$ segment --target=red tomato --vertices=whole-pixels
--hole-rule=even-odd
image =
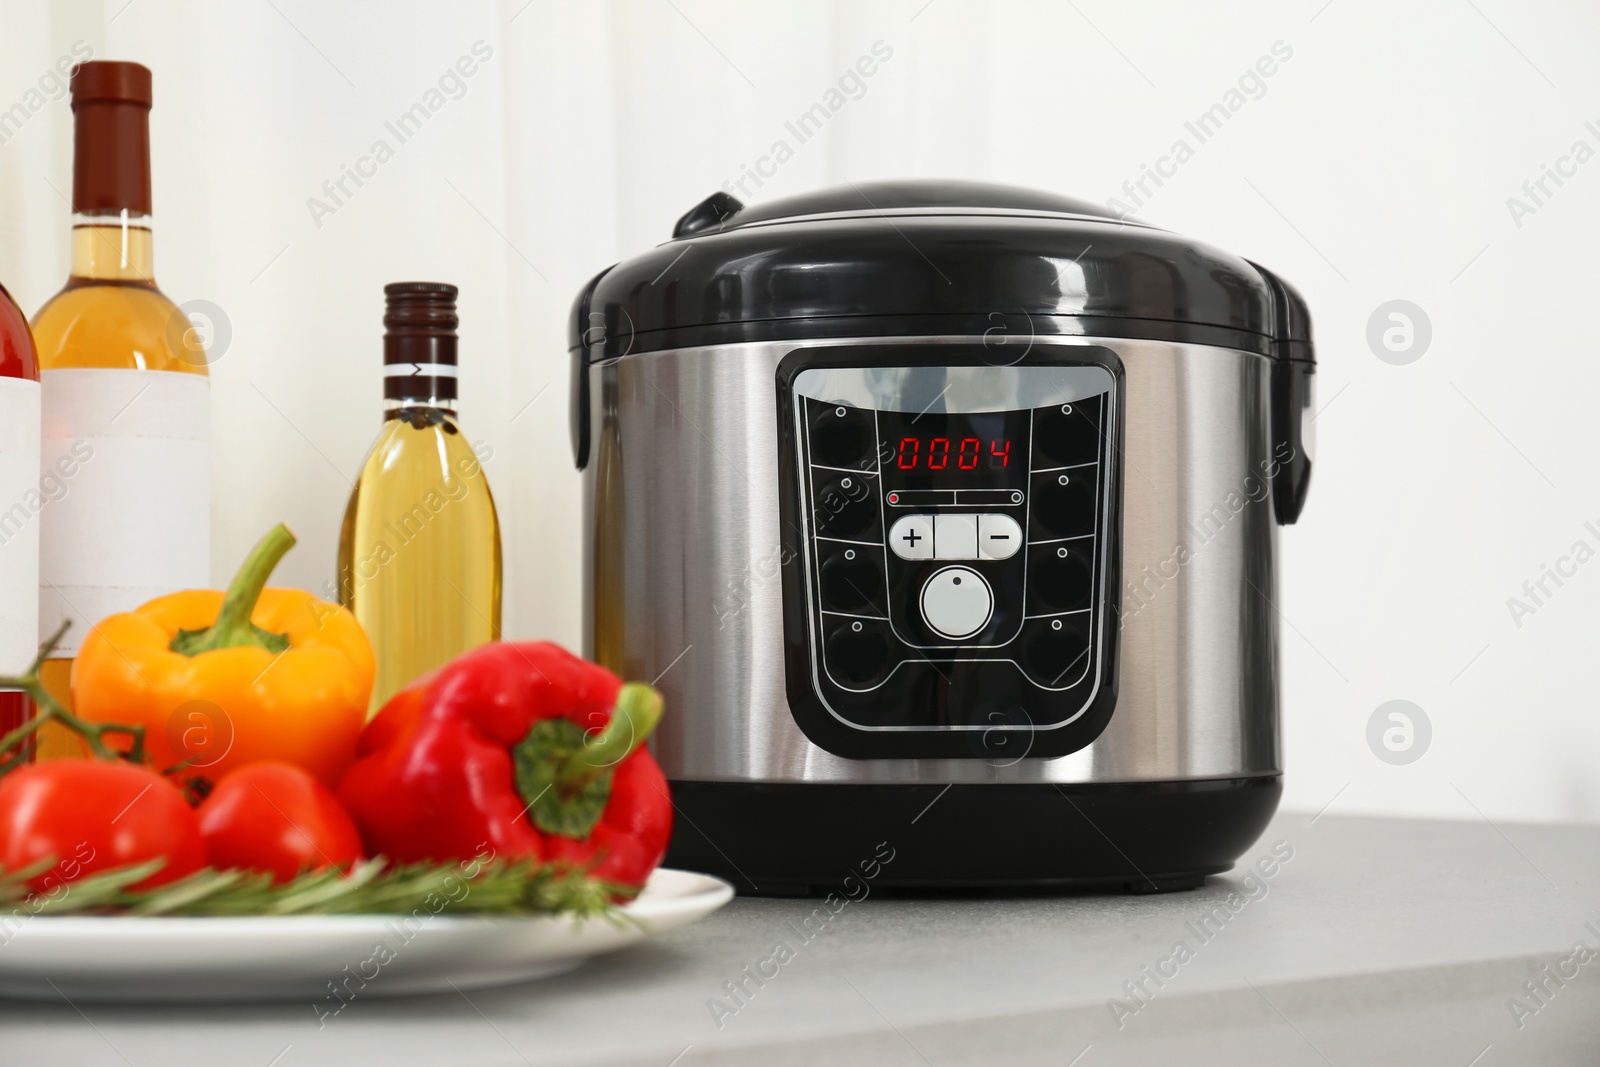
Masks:
[[[199,809],[200,828],[211,863],[218,868],[244,868],[272,873],[275,883],[287,882],[303,871],[345,866],[361,858],[361,840],[350,814],[327,787],[302,768],[279,760],[248,763],[223,775]]]
[[[69,881],[103,870],[164,857],[166,866],[130,888],[145,889],[187,876],[205,865],[206,858],[197,818],[177,788],[155,772],[123,761],[66,759],[21,767],[0,778],[0,868],[15,870],[53,856],[54,866],[29,881],[32,888],[50,893]]]

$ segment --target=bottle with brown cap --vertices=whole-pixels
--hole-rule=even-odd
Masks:
[[[496,508],[481,464],[490,454],[469,444],[457,421],[457,288],[443,283],[403,282],[386,285],[384,356],[384,424],[353,489],[341,529],[338,560],[338,598],[361,622],[371,640],[377,665],[371,708],[374,713],[405,685],[468,650],[501,637],[501,543]]]
[[[70,84],[75,126],[70,274],[64,288],[38,311],[33,321],[43,396],[43,477],[66,480],[66,490],[41,512],[40,633],[49,635],[65,619],[74,623],[43,675],[46,686],[63,702],[68,701],[69,660],[93,622],[166,593],[209,584],[209,390],[206,349],[192,323],[156,286],[153,273],[151,170],[148,127],[152,101],[151,71],[136,63],[93,61],[75,67]],[[69,753],[74,746],[63,734],[48,735],[41,741],[40,758]]]

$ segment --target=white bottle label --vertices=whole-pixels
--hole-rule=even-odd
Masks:
[[[40,520],[45,501],[40,491],[40,386],[36,381],[0,376],[0,673],[21,674],[31,662],[37,650]]]
[[[89,628],[104,616],[133,609],[162,594],[209,585],[209,381],[205,376],[180,372],[117,369],[55,369],[42,372],[43,428],[40,486],[45,492],[40,560],[39,633],[50,635],[65,618],[73,622],[58,652],[74,656]]]

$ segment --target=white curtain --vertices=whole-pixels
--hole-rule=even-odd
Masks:
[[[1600,564],[1575,571],[1532,615],[1513,620],[1506,602],[1600,524],[1591,400],[1600,384],[1591,314],[1600,163],[1583,163],[1519,219],[1507,203],[1582,138],[1600,149],[1594,4],[1274,2],[1231,4],[900,0],[810,2],[506,0],[497,3],[115,0],[0,5],[0,169],[0,277],[31,315],[65,273],[72,118],[52,71],[81,42],[99,58],[141,60],[155,71],[153,134],[158,280],[176,301],[208,299],[226,312],[232,340],[214,366],[214,576],[219,582],[269,524],[286,519],[302,537],[279,580],[319,590],[331,579],[338,524],[352,478],[378,425],[382,284],[407,278],[461,285],[463,426],[495,451],[487,469],[505,520],[507,634],[579,643],[578,488],[567,441],[565,316],[578,286],[598,269],[667,237],[677,216],[726,182],[759,200],[849,179],[943,175],[1003,181],[1135,205],[1140,216],[1273,266],[1305,292],[1317,318],[1320,457],[1304,522],[1283,532],[1282,642],[1290,803],[1477,818],[1464,796],[1492,817],[1600,817],[1600,717],[1593,715]],[[1391,698],[1415,700],[1433,718],[1433,753],[1406,768],[1382,764],[1366,746],[1367,716]],[[1365,340],[1373,309],[1400,297],[1424,306],[1433,324],[1432,351],[1407,368],[1380,362]],[[787,125],[821,102],[831,118],[803,142]],[[1187,127],[1221,102],[1230,117],[1203,142]]]

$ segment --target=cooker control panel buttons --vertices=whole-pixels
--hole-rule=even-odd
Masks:
[[[946,638],[958,640],[977,634],[988,624],[994,610],[994,596],[988,582],[976,571],[964,566],[950,566],[935,572],[924,584],[920,597],[921,613],[929,628]]]
[[[1082,628],[1086,620],[1082,614],[1030,621],[1021,639],[1019,665],[1036,684],[1049,688],[1060,688],[1081,679],[1088,665],[1089,642]]]
[[[819,570],[821,599],[823,610],[836,613],[882,615],[884,602],[884,569],[880,550],[865,546],[834,545],[822,559]]]
[[[866,687],[881,681],[889,665],[890,645],[881,625],[867,621],[857,620],[843,623],[833,628],[827,639],[827,659],[830,671],[843,682],[853,686]]]
[[[1121,584],[1114,534],[1121,484],[1115,358],[1072,360],[1093,347],[1062,345],[1059,364],[1031,357],[1018,365],[998,366],[979,348],[946,362],[955,350],[906,348],[919,359],[899,364],[899,352],[875,348],[856,365],[848,346],[791,352],[779,366],[779,387],[788,389],[780,447],[784,456],[781,576],[786,687],[790,710],[809,740],[847,758],[989,758],[1015,751],[1049,759],[1084,747],[1102,727],[1116,696],[1106,682],[1117,661],[1116,600]]]
[[[977,560],[1004,561],[1017,554],[1025,542],[1021,526],[1013,516],[999,513],[956,513],[946,514],[902,516],[890,527],[889,544],[894,554],[903,560]]]
[[[1100,427],[1100,405],[1097,398],[1089,398],[1083,401],[1038,409],[1035,414],[1034,427],[1035,454],[1033,468],[1037,470],[1056,466],[1063,467],[1096,462],[1102,452],[1103,438]]]
[[[1097,472],[1094,466],[1034,473],[1031,488],[1031,516],[1035,539],[1063,538],[1085,536],[1093,532],[1096,519],[1096,492]]]
[[[1028,593],[1028,611],[1030,615],[1045,615],[1082,610],[1090,607],[1093,576],[1092,544],[1084,540],[1041,544],[1030,549],[1029,566],[1032,575]]]
[[[933,516],[923,515],[912,515],[900,518],[890,527],[889,542],[892,550],[899,558],[907,560],[919,560],[935,558],[935,525]]]
[[[869,464],[873,453],[875,428],[871,412],[843,405],[818,405],[811,414],[809,437],[812,459],[815,464],[832,468],[861,469]]]
[[[869,473],[836,474],[818,488],[815,513],[821,536],[838,539],[877,539],[874,533],[879,517],[879,509],[876,498],[876,476]]]
[[[944,560],[962,560],[978,558],[978,516],[971,514],[941,514],[934,517],[934,558]]]
[[[1024,541],[1020,524],[1008,514],[984,514],[977,517],[977,556],[982,559],[999,561],[1009,559],[1019,551]]]

